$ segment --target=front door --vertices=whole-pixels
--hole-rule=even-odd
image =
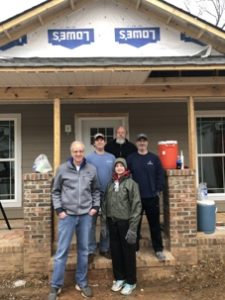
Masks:
[[[105,116],[95,117],[89,116],[85,117],[81,115],[77,115],[75,116],[76,124],[76,139],[80,140],[85,144],[86,154],[86,155],[91,152],[93,151],[93,136],[98,132],[100,132],[104,134],[106,138],[106,142],[108,142],[114,138],[116,128],[121,125],[125,126],[127,129],[127,116],[115,116],[103,117]]]

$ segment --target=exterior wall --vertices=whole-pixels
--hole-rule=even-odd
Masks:
[[[149,145],[150,151],[157,152],[157,143],[161,140],[177,140],[179,144],[179,148],[184,151],[185,163],[188,166],[188,146],[187,107],[186,103],[138,103],[137,99],[137,103],[127,104],[128,103],[88,104],[62,104],[61,111],[62,120],[61,121],[62,134],[61,151],[62,153],[61,158],[63,162],[69,155],[69,148],[70,144],[75,138],[74,118],[76,113],[129,113],[129,118],[130,140],[135,141],[136,134],[144,131],[149,135],[150,141]],[[41,153],[45,153],[48,157],[51,164],[53,160],[53,104],[35,104],[5,105],[1,104],[0,107],[0,113],[20,113],[22,122],[22,173],[31,172],[34,159]],[[225,103],[197,103],[195,106],[196,110],[213,110],[225,109]],[[8,217],[22,217],[22,209],[7,209],[7,213]],[[65,124],[71,124],[72,130],[71,134],[67,135],[64,131]]]
[[[137,134],[141,132],[145,132],[149,135],[150,141],[149,146],[151,151],[157,152],[157,143],[161,140],[178,140],[181,149],[184,149],[184,155],[188,158],[187,151],[188,144],[187,137],[187,111],[185,103],[159,103],[161,104],[153,103],[137,103],[133,104],[110,104],[105,105],[101,104],[77,105],[64,105],[62,108],[62,127],[63,129],[65,124],[69,124],[74,125],[74,113],[81,113],[129,113],[129,128],[130,140],[134,142]],[[62,143],[64,146],[62,150],[62,159],[67,158],[69,146],[71,140],[70,136],[63,135],[62,139]]]

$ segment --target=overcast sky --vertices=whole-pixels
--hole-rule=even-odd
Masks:
[[[40,3],[46,1],[44,0],[6,0],[2,6],[1,4],[0,17],[0,21],[3,21],[30,8]],[[3,0],[2,1],[3,3]]]

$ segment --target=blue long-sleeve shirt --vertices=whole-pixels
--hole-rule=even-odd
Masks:
[[[161,164],[159,157],[153,153],[149,152],[147,154],[143,155],[136,153],[131,154],[127,159],[128,168],[131,172],[134,180],[138,183],[140,191],[141,198],[148,198],[155,197],[163,189],[164,181],[164,171]]]

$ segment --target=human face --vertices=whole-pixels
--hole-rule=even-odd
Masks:
[[[126,129],[123,127],[119,127],[116,132],[116,138],[119,139],[125,139],[126,137]]]
[[[104,139],[100,137],[98,138],[94,141],[94,147],[95,147],[97,151],[104,151],[104,148],[106,143]]]
[[[119,177],[125,172],[125,168],[123,164],[119,162],[118,162],[115,167],[115,171],[116,173]]]
[[[136,143],[138,150],[138,152],[142,154],[146,154],[148,151],[148,140],[141,138],[143,139],[139,139]]]
[[[71,155],[75,164],[78,165],[80,165],[82,162],[84,158],[84,146],[83,144],[78,142],[74,142],[71,146]]]

